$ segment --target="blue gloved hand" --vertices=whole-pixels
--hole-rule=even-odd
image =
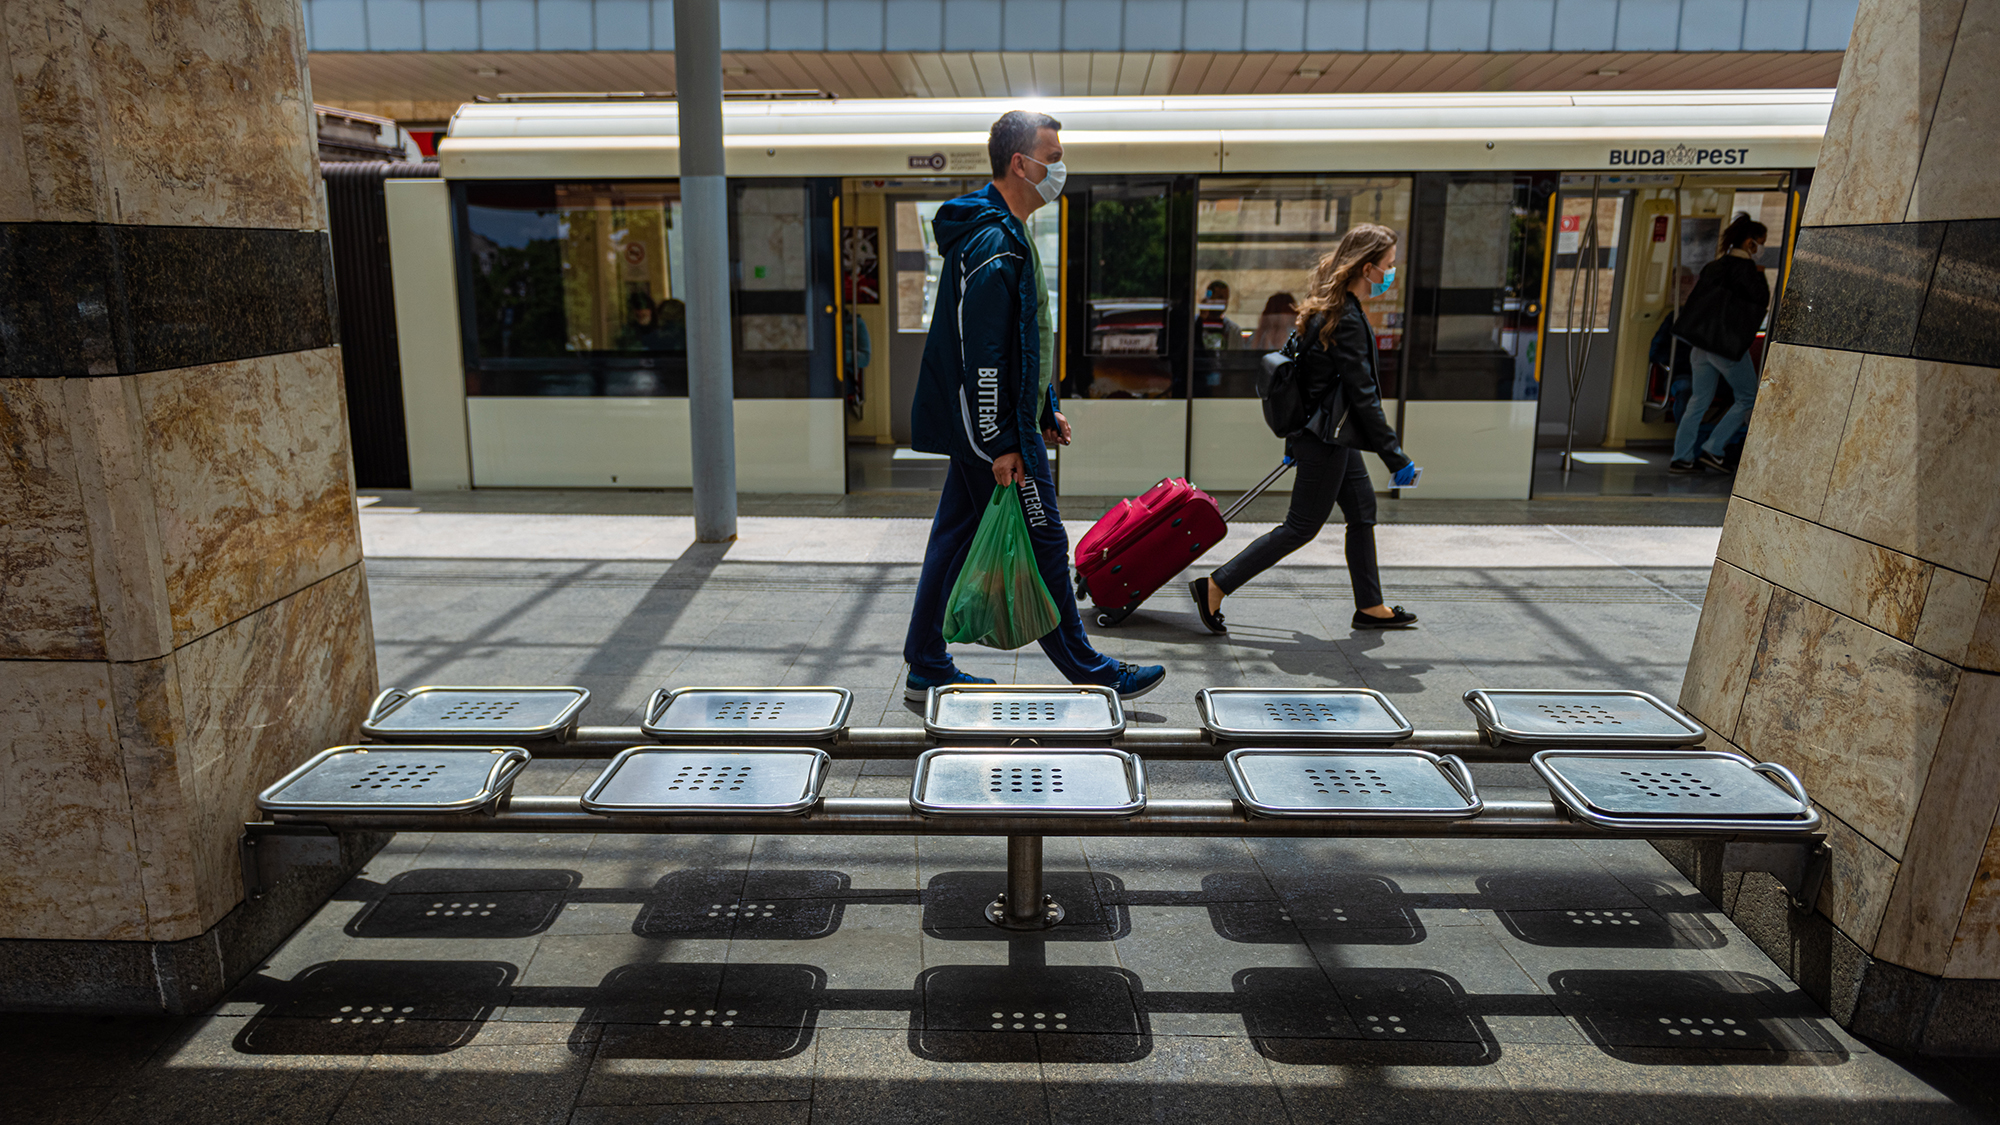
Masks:
[[[1409,488],[1417,485],[1422,469],[1412,462],[1395,472],[1392,477],[1392,486],[1399,488]]]

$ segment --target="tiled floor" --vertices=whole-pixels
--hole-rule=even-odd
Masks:
[[[1577,1121],[1946,1122],[1992,1115],[1991,1085],[1975,1067],[1910,1069],[1846,1035],[1644,842],[1047,838],[1044,866],[1070,920],[1045,936],[1009,937],[977,915],[1002,882],[1003,841],[952,837],[695,837],[402,834],[211,1014],[186,1020],[0,1017],[0,1069],[10,1120],[29,1122],[562,1122],[583,1123]],[[531,534],[500,520],[459,529],[428,557],[370,555],[369,569],[383,684],[560,682],[593,690],[586,723],[628,723],[662,683],[836,683],[857,691],[856,724],[915,725],[900,692],[900,647],[914,571],[905,530],[868,521],[778,520],[734,548],[611,549],[635,531],[583,521]],[[1336,534],[1230,603],[1231,635],[1208,637],[1171,591],[1099,642],[1121,658],[1166,661],[1167,686],[1133,706],[1135,723],[1192,725],[1195,689],[1242,683],[1369,686],[1387,692],[1418,726],[1469,726],[1459,695],[1470,686],[1628,686],[1675,696],[1701,601],[1714,529],[1408,528],[1386,577],[1393,597],[1424,615],[1419,631],[1353,635]],[[896,796],[909,789],[909,763],[841,761],[828,787],[837,794]],[[1220,795],[1228,785],[1217,763],[1155,762],[1148,773],[1155,798]],[[1011,681],[1047,681],[1053,673],[1034,648],[961,653],[964,667]],[[518,792],[579,793],[599,765],[547,758],[530,765]],[[1523,765],[1474,766],[1486,796],[1540,795]],[[426,540],[384,513],[369,515],[371,545]]]

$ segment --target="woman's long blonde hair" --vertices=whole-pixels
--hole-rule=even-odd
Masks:
[[[1320,334],[1321,344],[1330,343],[1353,280],[1366,265],[1376,263],[1386,252],[1397,244],[1397,233],[1389,227],[1371,223],[1360,223],[1349,228],[1335,249],[1322,256],[1310,272],[1307,295],[1298,304],[1294,330],[1303,333],[1309,320],[1316,315],[1324,314]]]

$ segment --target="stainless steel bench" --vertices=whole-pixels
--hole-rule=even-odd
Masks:
[[[1143,762],[1135,755],[1111,749],[1063,748],[939,749],[928,751],[918,759],[908,804],[920,815],[937,818],[1090,819],[1125,819],[1142,811],[1147,803]],[[987,919],[1009,929],[1040,929],[1060,923],[1064,908],[1042,890],[1042,835],[1009,833],[1008,889],[985,908]]]
[[[1041,891],[1041,836],[1058,823],[1066,835],[1189,837],[1207,836],[1553,838],[1702,836],[1726,841],[1725,866],[1772,871],[1809,902],[1825,855],[1819,817],[1797,779],[1780,766],[1686,746],[1705,736],[1689,717],[1645,692],[1482,690],[1466,693],[1479,732],[1417,732],[1384,696],[1361,689],[1210,689],[1196,696],[1205,729],[1128,728],[1116,695],[1108,688],[956,685],[930,692],[923,729],[845,727],[853,696],[840,688],[683,688],[655,693],[642,728],[577,727],[586,692],[579,688],[433,688],[384,693],[370,713],[368,733],[387,740],[431,732],[436,744],[335,747],[315,757],[259,796],[267,821],[248,826],[244,846],[270,842],[244,870],[252,894],[287,857],[324,853],[333,832],[378,830],[1008,836],[1008,889],[986,911],[997,925],[1035,929],[1059,922],[1063,911]],[[581,798],[516,794],[512,783],[530,757],[524,746],[458,744],[499,727],[546,753],[615,755]],[[911,791],[905,798],[829,797],[822,792],[832,756],[917,755]],[[1148,800],[1141,755],[1225,761],[1234,792],[1196,799]],[[1529,758],[1551,792],[1548,800],[1483,800],[1458,752],[1507,760]]]
[[[495,687],[426,686],[410,690],[388,688],[373,701],[361,729],[366,736],[388,742],[432,743],[442,741],[507,742],[565,741],[575,733],[580,714],[590,695],[584,688],[559,686]]]

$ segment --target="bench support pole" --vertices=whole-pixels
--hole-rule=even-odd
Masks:
[[[1051,897],[1043,892],[1042,841],[1041,836],[1008,836],[1007,890],[986,907],[985,913],[988,920],[997,926],[1014,930],[1039,930],[1051,927],[1063,921],[1064,911]]]

